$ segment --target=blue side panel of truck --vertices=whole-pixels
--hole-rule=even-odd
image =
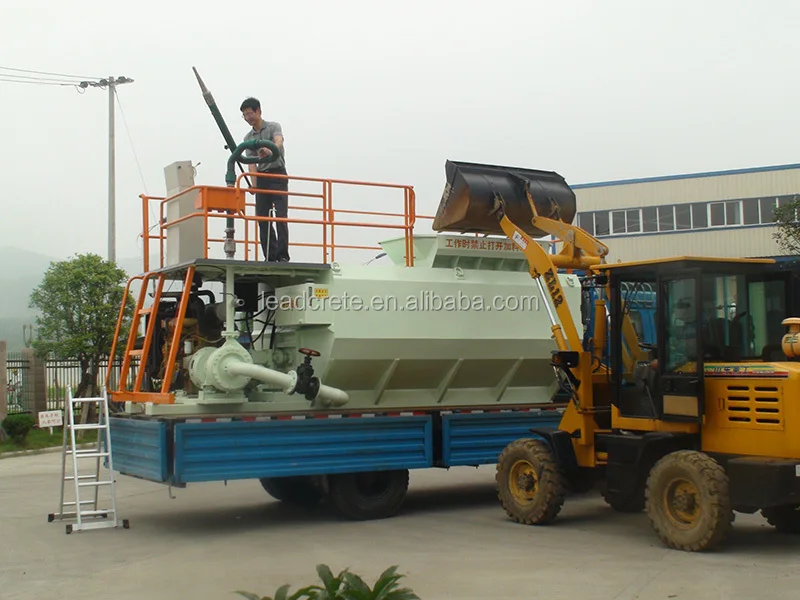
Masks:
[[[504,447],[518,438],[531,437],[530,429],[536,427],[557,427],[562,415],[560,411],[474,413],[466,414],[455,413],[442,415],[442,442],[443,446],[442,461],[445,466],[476,466],[484,464],[495,464]]]
[[[179,483],[366,471],[422,468],[432,466],[431,415],[422,416],[291,420],[217,422],[212,428],[205,423],[181,423],[175,425],[174,480]]]
[[[110,423],[112,446],[112,455],[114,470],[124,474],[157,482],[166,482],[169,478],[167,435],[167,426],[165,422],[115,418],[111,418]]]

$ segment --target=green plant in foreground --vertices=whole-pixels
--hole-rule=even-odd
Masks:
[[[289,595],[290,585],[286,584],[277,589],[274,596],[260,596],[251,592],[237,591],[236,593],[250,600],[298,600],[305,598],[312,600],[420,600],[418,596],[411,590],[407,588],[400,588],[397,582],[405,576],[397,573],[397,566],[393,566],[387,569],[380,575],[372,588],[360,577],[346,569],[335,576],[327,565],[319,564],[316,569],[323,586],[315,585],[304,587]]]

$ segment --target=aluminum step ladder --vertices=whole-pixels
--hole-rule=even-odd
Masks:
[[[48,522],[67,519],[76,519],[75,523],[66,524],[66,534],[76,531],[105,528],[117,528],[120,524],[126,529],[130,528],[128,520],[118,518],[114,484],[114,474],[111,455],[111,443],[108,398],[106,389],[101,397],[74,398],[69,387],[66,405],[67,418],[63,428],[62,470],[59,512],[48,514]],[[78,448],[76,431],[97,431],[97,442],[94,448]],[[82,418],[92,404],[98,405],[98,423],[75,422],[76,409],[79,405]],[[99,505],[101,489],[108,490],[110,507],[102,509]],[[92,473],[81,472],[81,466],[93,461],[94,469]],[[72,475],[67,475],[67,456],[71,456],[72,468]],[[74,500],[65,500],[67,488],[74,490]],[[86,499],[81,490],[90,490],[93,499]],[[107,460],[106,468],[101,470],[101,463],[103,459]],[[68,507],[74,508],[70,511],[64,511]]]

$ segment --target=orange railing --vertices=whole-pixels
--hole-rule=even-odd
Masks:
[[[243,259],[239,249],[243,247],[244,260],[259,260],[259,223],[264,221],[317,226],[321,227],[321,241],[290,241],[290,247],[315,247],[321,250],[322,264],[335,261],[337,249],[368,250],[380,250],[380,246],[336,242],[336,233],[343,228],[401,230],[405,239],[405,260],[407,266],[413,266],[413,232],[417,219],[433,219],[416,213],[414,188],[406,185],[247,172],[239,175],[233,187],[195,185],[170,197],[140,196],[142,200],[144,267],[145,272],[150,270],[150,243],[158,242],[160,267],[164,267],[166,235],[169,229],[191,219],[202,219],[204,255],[196,258],[209,258],[209,244],[225,242],[224,238],[210,236],[209,223],[211,219],[233,219],[236,233],[236,258]],[[397,191],[397,209],[392,212],[346,208],[338,195],[336,206],[333,199],[335,186],[350,186]],[[247,194],[252,193],[289,195],[289,218],[255,216],[255,202],[247,202]],[[294,191],[285,192],[241,186],[244,177],[281,178],[296,182],[316,183],[322,187],[319,193]],[[195,211],[170,220],[166,219],[166,204],[196,189]],[[318,206],[306,206],[292,203],[291,198],[302,198],[320,201]],[[150,212],[153,202],[158,202],[158,223],[151,225]],[[296,212],[314,212],[320,215],[314,218],[295,217]],[[389,223],[366,220],[373,217],[395,220]]]

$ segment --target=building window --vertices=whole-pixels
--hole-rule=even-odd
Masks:
[[[739,225],[741,224],[741,203],[738,199],[733,201],[717,202],[713,202],[709,204],[710,223],[712,227]]]
[[[641,223],[640,210],[638,209],[626,210],[626,221],[627,233],[637,233],[641,232]]]
[[[669,231],[675,229],[674,208],[671,204],[668,206],[658,206],[658,217],[659,231]]]
[[[609,235],[610,231],[609,222],[609,213],[606,211],[598,211],[594,213],[595,231],[595,236]]]
[[[746,225],[754,225],[760,223],[759,212],[759,199],[755,198],[750,198],[742,201],[742,207],[743,217],[742,222]]]
[[[725,203],[726,213],[726,225],[737,225],[741,224],[741,203],[738,201],[734,201]]]
[[[624,210],[618,211],[612,211],[611,216],[612,220],[611,224],[613,228],[611,230],[613,234],[622,234],[626,233],[626,214]]]
[[[760,211],[760,223],[775,223],[775,216],[774,211],[776,207],[776,198],[772,197],[759,199]]]
[[[595,235],[593,213],[589,212],[585,212],[583,213],[579,213],[578,218],[578,223],[579,227],[591,235]]]
[[[700,229],[708,227],[708,205],[704,202],[691,204],[692,220],[692,229]]]
[[[642,230],[645,232],[654,232],[658,231],[657,208],[655,207],[644,207],[642,210],[642,217],[643,225]]]
[[[777,206],[782,206],[795,201],[799,195],[792,195],[705,202],[697,202],[673,205],[650,206],[639,208],[627,208],[578,213],[578,223],[580,228],[595,236],[622,235],[629,234],[697,230],[712,227],[751,226],[762,224],[766,225],[775,222],[774,212]],[[800,221],[800,210],[798,210],[797,220]]]
[[[676,230],[688,230],[692,229],[691,212],[691,206],[687,204],[675,205],[675,214]]]

